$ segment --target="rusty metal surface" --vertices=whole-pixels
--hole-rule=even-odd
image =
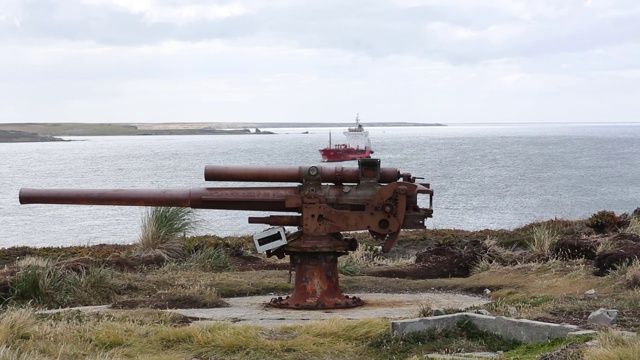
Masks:
[[[267,256],[289,257],[296,274],[294,292],[287,298],[275,298],[270,302],[271,306],[294,309],[323,309],[356,307],[363,305],[362,299],[345,296],[340,292],[337,265],[338,257],[356,249],[358,245],[356,239],[343,237],[341,232],[367,230],[373,238],[383,243],[382,251],[390,251],[402,229],[425,229],[425,220],[433,215],[431,207],[433,193],[428,184],[417,184],[411,174],[401,174],[396,168],[381,168],[378,159],[361,159],[357,168],[311,166],[307,167],[275,167],[207,166],[205,170],[205,180],[212,181],[294,182],[301,185],[280,187],[220,187],[158,190],[140,189],[99,190],[95,189],[20,189],[19,199],[22,204],[42,203],[49,204],[156,206],[186,207],[208,209],[247,210],[295,213],[299,215],[286,215],[250,217],[248,223],[261,223],[273,226],[295,226],[298,230],[285,242],[267,250]],[[418,195],[428,195],[429,208],[419,208]]]
[[[21,188],[19,194],[19,200],[21,204],[36,204],[101,205],[128,206],[186,207],[208,209],[246,210],[286,212],[296,210],[286,208],[284,204],[286,197],[297,195],[298,191],[296,187],[260,187],[258,188],[204,188],[182,189],[160,189],[156,190],[140,189],[41,189]]]
[[[364,305],[364,303],[359,297],[351,297],[343,295],[340,289],[339,284],[337,263],[339,254],[331,252],[315,253],[293,253],[290,258],[296,274],[295,279],[294,291],[291,296],[274,298],[270,301],[270,305],[274,307],[303,310],[320,309],[351,308]]]
[[[205,165],[204,177],[206,181],[226,181],[249,182],[285,182],[303,183],[305,176],[309,171],[309,167],[261,167],[239,166],[223,166]],[[359,168],[347,167],[335,167],[315,166],[318,171],[319,181],[325,183],[333,183],[337,184],[346,183],[360,183],[360,172]],[[396,181],[402,177],[397,168],[380,168],[380,176],[379,183],[390,183]]]
[[[70,189],[41,189],[21,188],[19,194],[19,200],[21,204],[31,204],[35,203],[46,204],[101,205],[118,205],[141,206],[179,206],[188,207],[190,203],[190,190],[118,190],[84,189],[80,190]]]

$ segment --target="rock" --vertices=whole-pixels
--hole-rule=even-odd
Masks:
[[[445,315],[445,311],[441,308],[433,308],[431,311],[432,315],[434,316]]]
[[[491,294],[491,290],[487,289],[484,289],[483,293],[486,297],[487,296]]]
[[[636,338],[638,335],[637,333],[629,331],[619,331],[623,338],[628,339]]]
[[[585,298],[592,299],[596,299],[597,297],[596,291],[595,289],[591,289],[587,291],[586,290],[585,295],[584,293]]]
[[[610,325],[614,323],[616,319],[618,314],[618,310],[613,310],[601,308],[590,314],[587,320],[588,324],[603,325]]]
[[[491,316],[491,314],[488,310],[484,309],[479,309],[475,311],[475,313],[483,315]]]

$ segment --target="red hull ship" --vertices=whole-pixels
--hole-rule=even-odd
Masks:
[[[363,158],[370,158],[373,153],[368,136],[368,131],[365,131],[359,121],[359,117],[356,115],[356,126],[352,128],[348,128],[348,131],[343,132],[347,139],[347,143],[341,144],[336,144],[332,146],[331,139],[331,132],[329,138],[329,147],[319,150],[320,153],[324,162],[335,162],[355,160]]]

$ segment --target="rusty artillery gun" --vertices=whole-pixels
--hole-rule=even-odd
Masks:
[[[284,187],[219,187],[153,190],[143,189],[98,190],[92,189],[20,189],[20,203],[147,206],[164,207],[185,207],[209,209],[244,210],[299,213],[296,215],[274,215],[263,217],[249,217],[249,223],[267,224],[275,227],[253,237],[258,252],[281,258],[289,254],[291,267],[296,272],[292,296],[273,298],[269,304],[274,307],[295,309],[325,309],[357,307],[365,304],[360,298],[343,295],[339,286],[337,258],[357,249],[358,245],[356,239],[343,237],[340,232],[366,230],[376,239],[383,242],[382,251],[388,253],[396,241],[401,229],[424,229],[426,219],[432,216],[432,191],[427,184],[416,184],[416,178],[407,173],[401,173],[395,168],[381,168],[379,159],[360,159],[357,168],[316,166],[282,167],[205,166],[205,181],[300,183],[296,186]],[[419,208],[418,194],[429,195],[429,208]],[[286,235],[284,226],[297,227],[297,231]]]

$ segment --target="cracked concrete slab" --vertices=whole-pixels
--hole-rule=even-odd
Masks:
[[[324,320],[334,318],[354,320],[372,318],[399,319],[418,316],[419,310],[425,306],[442,308],[465,309],[469,307],[482,305],[490,301],[485,298],[467,295],[441,292],[428,292],[415,294],[354,294],[365,301],[365,306],[348,309],[318,310],[297,310],[273,308],[266,305],[273,296],[256,296],[224,299],[231,305],[226,308],[202,309],[177,309],[169,310],[203,321],[223,321],[241,324],[261,325],[267,327],[274,327],[285,325],[301,324],[307,322]]]
[[[352,294],[363,299],[365,306],[348,309],[320,310],[296,310],[275,308],[266,306],[273,296],[257,296],[230,298],[223,299],[231,306],[222,308],[188,309],[169,309],[165,310],[177,313],[196,319],[196,323],[204,323],[212,321],[221,321],[239,324],[257,325],[271,328],[286,325],[302,324],[313,321],[320,321],[334,318],[355,320],[373,318],[380,318],[392,320],[412,318],[419,315],[419,311],[425,307],[462,310],[474,306],[478,306],[490,302],[488,298],[455,293],[431,291],[422,293],[408,294],[392,294],[374,293]],[[43,311],[43,313],[57,312],[67,310],[79,310],[89,312],[124,311],[127,310],[113,310],[105,306],[90,306]]]

